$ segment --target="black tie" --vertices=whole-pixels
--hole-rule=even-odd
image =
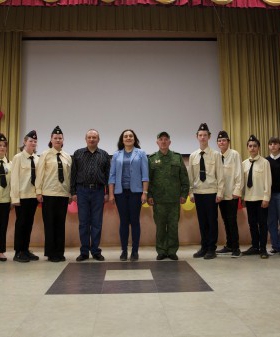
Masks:
[[[256,160],[252,160],[251,162],[251,166],[249,171],[247,183],[247,187],[250,188],[253,186],[253,165],[255,161]]]
[[[57,157],[58,169],[58,181],[59,179],[60,183],[63,183],[64,179],[63,168],[62,162],[60,158],[60,153],[57,153]]]
[[[35,167],[34,158],[35,157],[31,156],[29,158],[31,161],[31,184],[35,186],[35,182],[36,176]]]
[[[206,175],[205,164],[203,156],[205,153],[206,152],[202,151],[200,153],[201,156],[200,161],[200,179],[203,183],[206,179]]]
[[[222,154],[222,162],[224,165],[224,158],[225,158]]]
[[[6,175],[4,167],[4,161],[2,160],[0,160],[0,183],[1,187],[5,188],[7,186]]]

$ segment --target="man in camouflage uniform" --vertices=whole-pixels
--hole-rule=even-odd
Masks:
[[[156,240],[157,260],[162,260],[168,257],[173,260],[178,260],[176,253],[179,247],[178,228],[178,223],[180,215],[180,204],[185,203],[189,190],[189,180],[187,171],[181,154],[168,150],[171,143],[169,134],[166,132],[162,132],[157,135],[157,143],[159,147],[159,151],[149,156],[149,178],[150,180],[148,194],[148,203],[153,206],[154,215],[154,219],[156,226]]]

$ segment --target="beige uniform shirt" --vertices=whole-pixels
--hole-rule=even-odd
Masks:
[[[234,195],[241,197],[243,189],[244,183],[244,179],[242,167],[242,163],[241,158],[238,152],[230,148],[223,154],[224,158],[224,162],[223,166],[225,186],[224,195],[224,200],[232,200]]]
[[[35,181],[36,191],[36,195],[40,194],[48,196],[53,196],[70,197],[70,177],[71,163],[72,161],[70,155],[63,151],[60,151],[60,159],[62,163],[64,179],[62,184],[58,179],[58,170],[57,155],[58,151],[53,148],[50,148],[42,153],[39,159],[39,162],[37,166],[36,183]]]
[[[30,154],[23,150],[23,151],[15,155],[12,161],[11,174],[11,201],[14,205],[14,203],[20,203],[20,199],[36,198],[35,187],[31,183],[31,165]],[[35,166],[36,168],[39,158],[36,154],[33,154]]]
[[[269,201],[271,196],[271,189],[272,181],[270,165],[268,161],[264,158],[259,155],[253,159],[251,157],[243,161],[242,165],[244,173],[244,201],[256,201],[260,200]],[[253,186],[250,188],[247,187],[248,176],[251,165],[250,159],[255,160],[253,168],[253,174],[252,176]]]
[[[217,196],[222,198],[224,193],[224,178],[222,161],[219,152],[207,147],[204,151],[204,159],[206,171],[206,179],[203,183],[200,179],[200,162],[201,154],[200,156],[201,148],[191,154],[189,158],[189,169],[190,191],[190,197],[193,197],[193,194],[210,194],[217,193]]]
[[[2,159],[4,163],[4,168],[6,175],[7,186],[4,188],[0,186],[0,203],[8,203],[11,201],[10,196],[10,188],[11,170],[11,162],[8,162],[7,158],[5,157]]]

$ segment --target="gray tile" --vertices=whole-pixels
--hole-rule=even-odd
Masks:
[[[189,292],[212,291],[210,287],[196,272],[186,261],[166,261],[162,262],[150,261],[145,262],[129,263],[114,262],[96,263],[69,263],[47,292],[48,295],[61,294],[105,294],[148,293]],[[124,276],[123,281],[121,278],[122,273],[125,275],[129,274],[129,271],[136,271],[135,274],[141,275],[141,270],[149,271],[152,276],[152,280],[142,279],[135,279],[129,280]],[[119,272],[118,280],[105,280],[106,271],[109,275],[110,271]]]

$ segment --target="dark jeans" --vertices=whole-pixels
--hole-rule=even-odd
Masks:
[[[45,256],[52,257],[61,257],[64,255],[65,245],[65,223],[68,204],[69,197],[65,197],[47,196],[43,195],[42,212],[44,224],[45,240]]]
[[[268,233],[267,224],[268,212],[268,208],[263,208],[261,207],[262,201],[260,200],[258,201],[246,201],[246,204],[248,219],[250,230],[252,241],[252,246],[257,249],[266,250],[267,239]]]
[[[138,252],[139,247],[140,235],[140,221],[141,201],[141,197],[142,193],[134,193],[129,190],[123,190],[123,193],[119,194],[115,194],[115,199],[119,214],[120,218],[120,226],[119,231],[122,249],[123,251],[127,251],[128,242],[129,234],[129,225],[131,225],[132,245],[132,252]]]
[[[234,199],[230,200],[224,200],[219,203],[219,206],[220,210],[223,220],[226,232],[226,247],[227,247],[233,250],[239,249],[239,237],[237,221],[238,199]]]
[[[79,185],[77,187],[77,202],[78,206],[79,228],[79,232],[81,244],[80,250],[82,255],[89,255],[89,251],[93,255],[101,252],[101,249],[99,247],[101,236],[103,216],[104,200],[104,187],[101,186],[93,189]]]
[[[280,252],[280,233],[278,228],[279,224],[280,216],[280,193],[272,193],[271,196],[268,209],[268,230],[270,234],[270,239],[273,250],[274,249]]]
[[[6,236],[9,218],[10,208],[10,203],[0,203],[0,253],[2,253],[6,252]]]
[[[14,243],[14,250],[18,253],[22,251],[24,252],[29,250],[30,239],[34,220],[34,217],[38,203],[36,198],[28,198],[26,199],[20,199],[20,206],[15,206],[16,218],[15,224]]]
[[[202,250],[207,251],[215,251],[217,247],[216,245],[218,237],[218,205],[216,202],[216,194],[194,194],[197,213],[199,224],[201,236],[201,246]]]

